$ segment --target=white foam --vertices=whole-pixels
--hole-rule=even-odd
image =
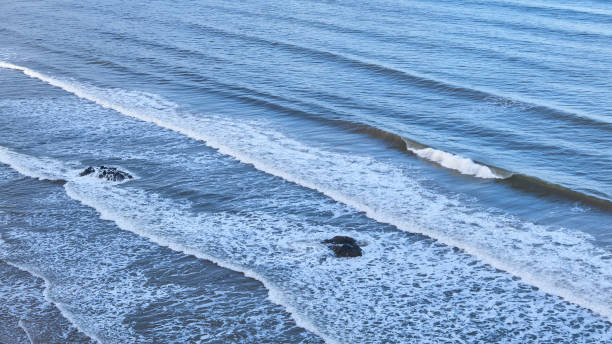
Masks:
[[[193,213],[191,203],[160,196],[128,185],[119,188],[110,183],[96,183],[87,178],[73,178],[63,186],[69,196],[99,211],[103,219],[112,220],[121,228],[177,251],[216,262],[222,266],[261,280],[269,291],[270,299],[288,309],[298,324],[330,342],[345,340],[349,342],[403,342],[410,336],[417,342],[432,343],[439,341],[440,335],[459,341],[465,340],[465,335],[476,327],[486,335],[510,326],[516,330],[537,325],[542,313],[546,314],[547,330],[536,334],[546,339],[551,328],[567,338],[576,333],[593,331],[604,341],[607,337],[596,326],[602,321],[584,310],[520,285],[504,274],[477,263],[470,257],[428,240],[413,242],[411,237],[394,230],[362,231],[309,224],[306,218],[281,212],[273,215],[254,211],[239,213]],[[333,234],[351,235],[364,244],[364,257],[339,261],[319,242]],[[122,279],[120,284],[98,286],[106,293],[111,291],[112,296],[93,294],[120,303],[122,307],[135,304],[133,291],[143,289],[139,279],[127,284]],[[111,246],[107,263],[123,265],[125,239],[116,238],[119,247],[89,243],[104,250],[91,258],[97,260]],[[394,178],[393,170],[388,166],[354,156],[352,164],[362,167],[367,162],[383,174],[383,179],[369,181],[383,182],[385,178]],[[40,243],[35,250],[58,251],[57,242],[67,242],[62,236]],[[580,238],[550,237],[551,242],[572,246],[581,243]],[[587,328],[576,329],[566,326],[567,318],[583,317]],[[81,327],[97,333],[100,322],[95,318],[89,322],[77,319]],[[78,285],[78,290],[71,290],[68,285],[63,285],[64,293],[83,292],[93,287]],[[24,243],[31,242],[36,232],[20,231]],[[63,269],[80,269],[61,260],[53,263]],[[509,318],[508,323],[494,320],[500,314]],[[101,340],[113,342],[107,331]],[[318,199],[312,199],[308,207],[316,206]],[[280,202],[287,202],[287,195],[281,195]],[[341,206],[325,204],[322,209]],[[354,178],[355,174],[348,172],[346,178]],[[297,202],[304,198],[296,193]],[[72,258],[79,262],[85,257]],[[477,285],[479,290],[469,290]],[[121,333],[118,328],[111,333]],[[98,274],[105,276],[105,269]]]
[[[122,190],[107,189],[103,191],[107,196],[117,192],[125,198],[118,202],[124,203],[128,198],[131,205],[140,205],[135,212],[129,215],[99,200],[103,198],[99,190],[92,189],[93,184],[69,183],[64,186],[68,196],[82,203],[99,211],[102,219],[114,221],[121,228],[139,235],[159,245],[167,247],[175,251],[213,262],[221,267],[242,273],[247,277],[260,281],[268,291],[270,301],[283,307],[292,317],[297,325],[324,339],[326,343],[334,344],[339,342],[322,332],[307,318],[303,317],[294,306],[288,302],[283,292],[264,276],[251,269],[214,255],[208,254],[204,251],[196,249],[191,245],[186,244],[180,240],[173,240],[172,236],[155,234],[151,224],[144,224],[141,217],[135,214],[143,214],[155,221],[148,210],[155,207],[157,202],[143,202],[144,194],[139,197],[128,196],[128,192],[122,192]],[[175,227],[177,223],[172,221],[178,217],[187,218],[192,216],[185,214],[178,216],[171,211],[164,214],[170,228]],[[200,227],[200,225],[194,225],[191,221],[190,225],[181,224],[188,232]],[[181,234],[174,237],[180,238],[185,236]],[[166,204],[163,208],[170,208]],[[93,195],[99,197],[91,197]]]
[[[135,98],[130,102],[124,104],[111,101],[119,98],[112,95],[115,92],[125,93],[125,91],[117,89],[116,90],[99,88],[92,86],[81,85],[75,82],[69,82],[56,79],[28,68],[0,61],[0,68],[6,68],[21,71],[26,75],[40,80],[69,92],[79,97],[93,102],[102,106],[139,119],[145,120],[146,116],[144,117],[140,115],[139,108],[153,106],[153,109],[160,109],[164,111],[175,106],[175,105],[162,99],[162,98],[151,94],[139,93],[139,97]],[[160,125],[167,124],[163,122],[153,123]]]
[[[23,330],[26,335],[28,340],[31,344],[35,344],[35,342],[33,339],[29,329],[28,330],[28,326],[24,323],[23,319],[20,319],[18,322],[18,326]]]
[[[401,168],[363,157],[345,155],[313,148],[266,129],[264,124],[238,122],[217,116],[198,117],[179,111],[175,104],[153,95],[116,89],[104,89],[59,81],[23,67],[10,65],[26,74],[62,88],[78,96],[129,116],[159,125],[200,141],[242,162],[251,164],[258,169],[286,180],[315,190],[365,213],[369,217],[383,223],[392,224],[405,231],[425,234],[445,244],[460,248],[493,266],[520,277],[527,283],[612,319],[612,266],[602,257],[608,254],[590,243],[591,238],[581,233],[542,227],[503,215],[474,209],[454,199],[430,192],[408,176]],[[456,156],[428,151],[429,156],[456,168],[489,178],[494,174]],[[188,244],[179,249],[190,249]]]
[[[68,166],[65,164],[53,159],[43,158],[34,158],[34,157],[16,152],[5,147],[0,146],[0,162],[8,165],[20,173],[26,176],[42,180],[59,181],[69,179],[74,173],[73,168]]]
[[[407,149],[420,157],[436,163],[446,168],[457,171],[463,174],[485,179],[503,179],[503,177],[497,175],[487,166],[476,163],[468,158],[431,148],[425,148],[419,149],[411,147],[407,144]]]
[[[138,176],[119,166],[111,166],[116,168],[121,171],[127,172],[133,178],[127,178],[121,181],[110,181],[105,178],[98,178],[99,167],[94,167],[96,172],[81,177],[79,174],[85,167],[80,167],[78,162],[62,162],[58,160],[45,157],[35,157],[31,155],[23,154],[2,146],[0,146],[0,163],[4,163],[23,175],[40,180],[59,181],[68,181],[75,178],[81,178],[96,183],[119,184],[138,179]]]
[[[87,190],[86,195],[93,191],[102,192],[111,192],[110,186],[123,183],[110,183],[91,175],[82,177],[78,176],[79,169],[69,169],[62,161],[46,158],[40,158],[15,152],[5,147],[0,146],[0,161],[7,164],[20,173],[26,176],[43,180],[58,180],[73,181],[65,186],[67,194],[74,199],[101,212],[101,218],[115,221],[123,229],[133,232],[162,246],[168,247],[175,251],[180,252],[213,262],[224,268],[243,273],[247,277],[255,279],[263,283],[269,293],[269,299],[274,303],[284,307],[295,321],[297,325],[324,339],[328,343],[338,343],[334,339],[322,333],[306,318],[302,317],[295,307],[287,302],[281,290],[277,288],[263,276],[252,270],[225,260],[212,256],[179,243],[172,242],[167,238],[157,236],[134,225],[128,220],[113,213],[102,204],[95,203],[94,198],[87,197],[74,191],[75,185],[79,185]],[[50,282],[41,274],[18,263],[9,263],[10,265],[27,272],[36,277],[44,280],[45,284],[44,296],[46,300],[56,306],[64,317],[68,320],[78,329],[91,338],[99,342],[105,342],[96,336],[93,329],[89,330],[63,304],[53,299],[49,293]],[[0,237],[0,243],[4,242]]]
[[[319,342],[318,338],[304,331],[298,331],[287,313],[281,311],[281,307],[265,301],[264,288],[246,280],[249,289],[241,290],[244,279],[232,275],[215,279],[216,272],[226,275],[223,271],[200,264],[180,254],[171,253],[135,235],[119,230],[112,224],[97,219],[94,212],[77,204],[67,197],[63,188],[54,185],[44,184],[43,190],[32,198],[42,202],[34,202],[34,211],[45,221],[35,221],[33,227],[22,226],[20,218],[15,217],[7,227],[5,234],[11,238],[10,243],[0,249],[0,258],[43,278],[46,298],[61,306],[64,312],[68,312],[74,324],[85,333],[94,334],[102,343],[143,343],[156,339],[162,342],[190,342],[195,340],[216,342],[231,338],[247,342],[267,342],[277,337],[281,341],[293,340],[305,343]],[[106,195],[131,195],[110,183],[98,183],[86,178],[75,178],[67,184],[89,195],[79,195],[97,202]],[[140,207],[152,221],[151,228],[160,222],[155,213],[171,219],[172,212],[157,209],[155,201],[142,203],[137,192],[132,198],[114,198],[122,208],[124,201]],[[197,285],[184,279],[180,271],[191,273],[196,269],[211,272],[213,276],[198,278]],[[27,302],[9,298],[8,307],[27,309]],[[0,296],[18,294],[12,287],[6,287],[0,280]],[[155,329],[148,330],[136,327],[144,321],[148,324],[155,323]],[[140,309],[146,314],[161,313],[154,320],[137,313]],[[166,307],[169,302],[174,304],[169,316]],[[130,222],[130,217],[137,216],[128,212],[125,221]],[[28,202],[29,195],[14,204],[24,201]],[[278,299],[273,289],[270,297]],[[227,295],[210,295],[218,291]],[[22,218],[30,217],[29,213],[23,213]],[[0,198],[0,205],[7,202]]]
[[[49,84],[54,86],[59,87],[67,91],[75,94],[80,97],[85,97],[85,94],[79,94],[79,89],[70,84],[70,83],[58,80],[37,72],[28,68],[1,61],[0,62],[0,68],[16,70],[20,71],[29,76],[43,81]]]
[[[422,343],[438,342],[440,332],[459,341],[466,339],[458,331],[470,332],[475,318],[478,328],[493,332],[500,328],[519,328],[524,325],[512,325],[492,320],[501,314],[519,323],[539,320],[540,314],[546,313],[548,326],[569,336],[570,327],[557,328],[565,319],[581,316],[587,318],[586,323],[601,321],[584,310],[520,285],[504,274],[474,262],[472,258],[430,241],[412,242],[410,238],[396,231],[378,232],[344,230],[328,226],[304,225],[304,219],[285,214],[268,215],[252,211],[244,214],[220,213],[192,214],[189,202],[183,203],[136,189],[103,188],[99,185],[81,183],[77,180],[64,186],[70,196],[99,211],[104,219],[112,220],[121,227],[175,250],[206,259],[264,281],[272,300],[285,305],[298,318],[309,322],[307,328],[331,342],[336,338],[349,342],[401,342],[409,336]],[[364,244],[364,257],[339,261],[331,257],[327,249],[318,243],[331,233],[351,235]],[[446,317],[446,322],[456,324],[446,329],[435,323]],[[549,334],[537,331],[540,338]],[[476,290],[468,290],[475,285],[480,287]],[[492,304],[500,310],[491,311]],[[520,299],[520,305],[513,304]]]
[[[40,279],[44,281],[45,286],[43,291],[43,295],[46,301],[56,307],[64,318],[69,321],[72,326],[93,340],[99,343],[103,342],[92,332],[90,332],[85,329],[79,327],[79,322],[73,313],[69,311],[67,307],[63,304],[53,299],[50,295],[50,284],[49,280],[34,270],[29,268],[24,265],[13,262],[5,261],[5,263],[18,269],[26,272],[35,277]],[[28,330],[24,328],[24,330],[30,339],[30,335]]]

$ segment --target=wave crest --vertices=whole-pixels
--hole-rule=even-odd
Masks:
[[[469,175],[485,179],[503,179],[506,177],[495,174],[488,166],[479,164],[468,158],[446,152],[428,147],[420,149],[414,148],[407,144],[407,150],[422,158],[436,163],[446,168],[460,172],[462,174]]]
[[[19,153],[0,145],[0,163],[8,165],[18,172],[25,176],[41,180],[45,180],[57,182],[66,182],[74,172],[72,168],[63,164],[56,160],[44,158],[37,158],[27,155]]]

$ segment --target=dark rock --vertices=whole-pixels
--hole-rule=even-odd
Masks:
[[[80,173],[80,176],[83,176],[88,175],[95,172],[95,169],[94,168],[90,166]]]
[[[332,238],[324,240],[323,241],[322,243],[340,245],[345,244],[356,245],[356,240],[350,237],[346,236],[336,236]]]
[[[362,256],[362,251],[360,247],[356,245],[344,244],[342,245],[335,245],[330,247],[334,252],[337,258],[338,257],[353,257]]]
[[[90,166],[82,172],[81,171],[80,176],[84,176],[92,174],[97,175],[98,178],[103,179],[103,178],[110,181],[120,182],[126,179],[131,179],[133,178],[128,172],[121,171],[114,167],[110,167],[102,166],[98,167],[98,168]]]
[[[322,243],[327,244],[330,249],[334,252],[336,257],[355,257],[362,256],[362,250],[353,238],[345,236],[336,236],[331,239],[327,239],[322,241]]]

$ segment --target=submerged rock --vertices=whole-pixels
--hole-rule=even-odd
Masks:
[[[128,173],[120,170],[114,167],[110,167],[102,166],[96,167],[90,166],[80,173],[80,176],[92,175],[97,175],[97,177],[101,179],[103,178],[109,181],[113,181],[118,182],[122,181],[126,179],[130,179],[134,178]]]
[[[334,252],[336,257],[355,257],[362,256],[362,250],[353,238],[346,236],[336,236],[330,239],[323,240],[322,243],[327,244],[330,249]]]

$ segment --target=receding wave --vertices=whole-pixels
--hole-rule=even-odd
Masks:
[[[137,219],[136,212],[126,212],[116,209],[111,205],[103,201],[104,197],[91,197],[92,188],[74,183],[65,185],[68,196],[100,212],[101,218],[115,222],[121,229],[129,231],[147,239],[156,244],[169,248],[174,251],[179,252],[212,262],[223,268],[242,273],[247,277],[261,282],[268,291],[270,301],[283,307],[292,317],[297,325],[325,340],[326,343],[337,344],[336,340],[322,332],[307,318],[303,317],[293,304],[288,302],[282,290],[263,275],[252,269],[199,249],[187,243],[178,236],[174,237],[151,230],[151,224],[145,226]],[[142,206],[136,211],[143,214],[150,209],[143,208],[142,198],[131,196],[132,204]],[[176,218],[178,214],[169,212],[166,216],[170,219]],[[121,195],[126,196],[127,191]],[[190,216],[186,214],[184,218]]]
[[[334,339],[320,332],[308,319],[301,317],[299,312],[292,305],[287,303],[282,291],[261,274],[255,271],[199,250],[194,249],[178,240],[173,240],[165,236],[157,235],[138,226],[134,226],[133,220],[124,214],[114,213],[107,204],[96,202],[96,198],[91,196],[94,191],[100,194],[110,194],[112,189],[108,189],[104,182],[92,175],[80,176],[78,165],[71,163],[67,164],[56,159],[36,157],[31,155],[19,153],[5,147],[0,146],[0,162],[8,165],[15,170],[25,176],[42,180],[62,181],[68,196],[100,212],[102,218],[112,220],[121,228],[146,238],[159,245],[167,247],[173,250],[213,262],[221,267],[242,273],[247,277],[260,281],[269,292],[269,300],[283,307],[291,314],[297,325],[309,331],[322,338],[328,343],[332,344],[337,343]],[[46,299],[57,307],[65,318],[71,322],[76,328],[97,341],[101,342],[92,331],[86,330],[78,326],[79,322],[62,304],[55,301],[48,296],[49,281],[39,274],[25,267],[9,263],[16,267],[44,280],[46,285],[45,294]],[[139,203],[137,199],[132,199],[133,204]]]
[[[73,171],[64,164],[60,164],[56,160],[44,158],[37,158],[35,159],[27,155],[16,152],[8,148],[0,146],[0,163],[8,165],[23,175],[33,178],[57,182],[64,182],[68,180]]]
[[[485,265],[464,253],[420,236],[404,235],[394,229],[381,232],[341,228],[337,226],[304,223],[302,216],[281,216],[260,211],[195,213],[189,201],[170,199],[133,185],[120,188],[90,182],[84,178],[74,178],[63,186],[68,196],[98,211],[102,219],[113,221],[119,228],[136,234],[162,246],[217,263],[223,267],[242,272],[265,283],[272,301],[283,305],[292,313],[298,324],[318,334],[328,342],[404,342],[407,331],[421,343],[435,343],[443,333],[485,341],[487,333],[502,331],[508,326],[504,321],[491,321],[489,311],[481,311],[483,306],[494,304],[518,324],[513,335],[519,338],[532,331],[531,324],[546,320],[547,328],[536,332],[541,340],[552,338],[550,328],[555,329],[555,335],[571,338],[583,331],[593,331],[593,336],[606,340],[604,319],[584,309],[542,293],[502,272]],[[296,155],[313,168],[312,172],[320,176],[336,176],[344,170],[349,189],[363,176],[363,169],[347,170],[345,163],[383,172],[381,178],[399,179],[390,166],[356,156],[351,157],[301,146],[291,147],[294,143],[278,135],[266,143],[256,132],[248,132],[266,152],[270,144],[280,138],[286,145],[280,153],[281,165]],[[365,256],[339,264],[319,242],[330,233],[338,232],[356,237],[364,244]],[[542,233],[535,226],[532,233],[519,234],[512,238],[515,245],[525,244],[527,240],[548,238],[552,243],[542,245],[549,250],[560,244],[571,257],[583,254],[584,248],[580,237],[554,232]],[[395,191],[408,188],[414,205],[423,203],[418,186],[404,179]],[[297,206],[318,206],[320,210],[339,210],[342,206],[313,199]],[[570,327],[568,319],[581,316],[581,328]],[[438,311],[450,316],[443,325],[439,323]],[[94,323],[89,323],[88,332],[100,335]],[[409,302],[397,302],[398,295],[410,295]],[[219,156],[212,154],[203,164],[213,163]],[[475,327],[484,334],[468,335]],[[472,220],[479,222],[478,214],[470,214]],[[243,132],[246,127],[239,126],[233,129]],[[297,178],[299,173],[296,169],[290,176]],[[400,211],[408,210],[402,202]],[[372,307],[371,311],[364,312],[364,307]],[[80,324],[84,319],[74,319]],[[347,319],[352,326],[347,329]]]
[[[63,318],[65,319],[80,332],[97,343],[102,343],[103,341],[90,331],[78,326],[77,318],[63,303],[59,302],[52,297],[49,292],[51,284],[49,280],[34,270],[22,264],[14,262],[4,262],[7,264],[15,268],[25,272],[35,277],[44,281],[44,285],[43,296],[46,301],[58,310]],[[30,337],[27,327],[23,323],[20,319],[19,325],[26,333],[31,343],[36,343]]]

